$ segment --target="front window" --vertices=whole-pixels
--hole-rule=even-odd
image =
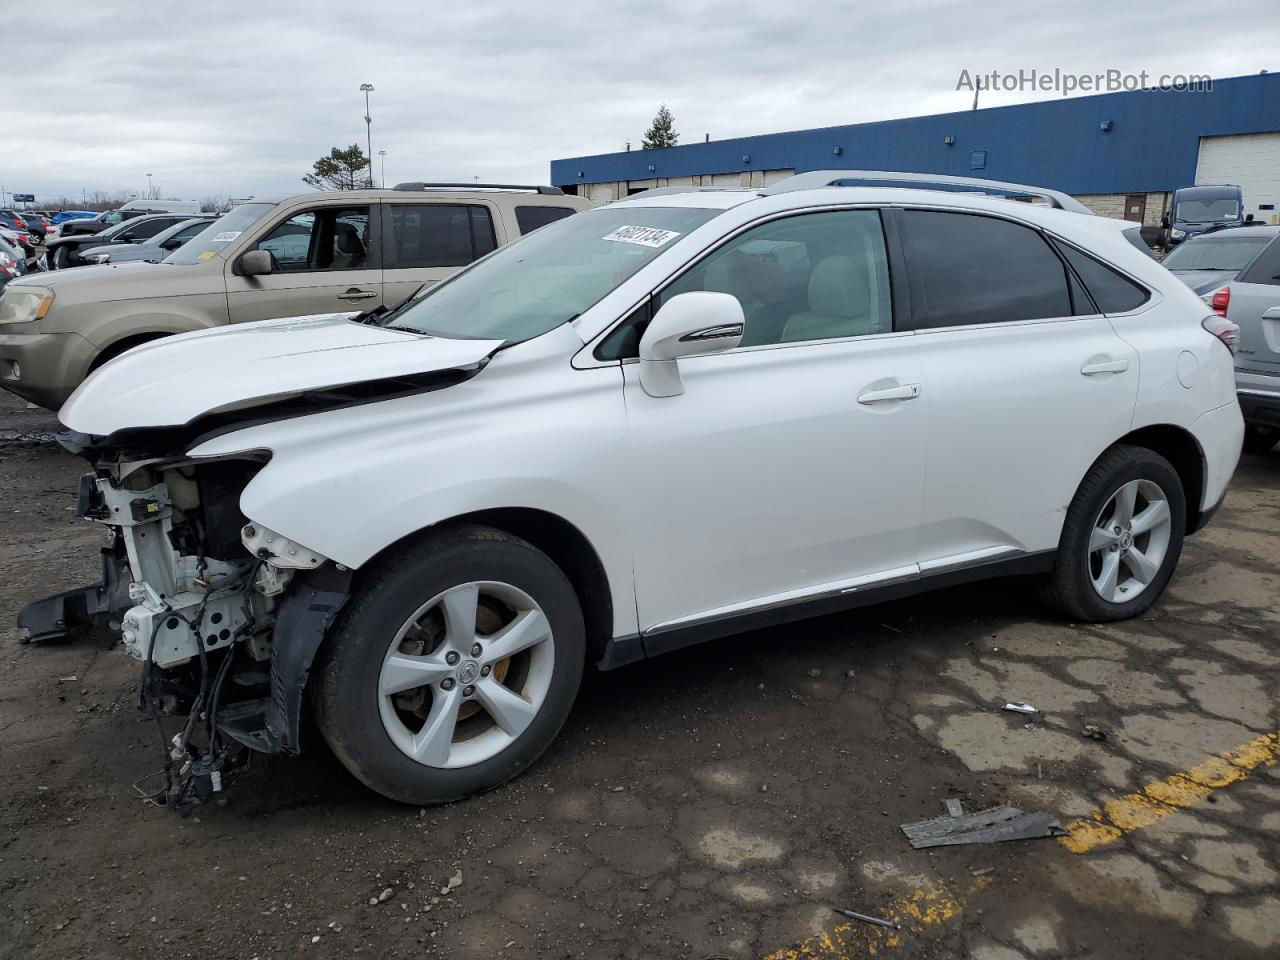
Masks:
[[[586,311],[673,243],[719,213],[719,209],[624,207],[606,208],[555,222],[509,245],[383,318],[382,322],[395,328],[443,337],[489,339],[518,342],[540,336]]]
[[[1239,214],[1239,200],[1232,198],[1219,198],[1217,199],[1185,199],[1178,202],[1176,210],[1176,219],[1183,222],[1196,223],[1236,219]]]
[[[275,204],[263,203],[248,203],[236,207],[210,224],[204,231],[166,258],[163,262],[178,265],[192,265],[209,260],[238,238],[242,233],[275,208]]]
[[[306,272],[365,269],[368,265],[369,249],[369,222],[370,210],[369,206],[347,207],[330,206],[300,212],[277,225],[254,249],[268,251],[272,256],[273,270],[279,272]]]
[[[1164,258],[1163,263],[1169,270],[1209,270],[1240,271],[1267,245],[1268,237],[1217,237],[1191,240],[1177,247]]]

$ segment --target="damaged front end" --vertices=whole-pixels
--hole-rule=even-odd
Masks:
[[[77,513],[109,528],[101,582],[34,602],[20,612],[18,623],[24,643],[90,635],[118,640],[141,665],[139,707],[160,724],[166,748],[164,785],[151,797],[184,814],[221,791],[223,774],[245,763],[249,751],[295,753],[299,750],[302,703],[307,675],[325,632],[347,598],[350,571],[240,514],[240,493],[270,457],[265,453],[215,459],[171,456],[133,458],[123,449],[108,450],[71,440],[68,445],[91,460],[95,471],[82,477]],[[187,718],[173,736],[163,729],[166,716]]]

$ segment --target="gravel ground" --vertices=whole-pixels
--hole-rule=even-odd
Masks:
[[[427,810],[392,805],[356,783],[321,745],[296,760],[266,758],[232,784],[228,806],[204,808],[188,821],[136,799],[131,784],[159,769],[158,737],[134,712],[135,666],[122,653],[86,643],[18,646],[13,616],[27,600],[93,580],[101,530],[70,515],[80,463],[53,444],[54,418],[0,392],[0,950],[0,956],[25,958],[564,957],[610,958],[903,957],[1275,958],[1280,952],[1280,771],[1269,753],[1237,779],[1132,820],[1114,838],[1077,852],[1054,840],[912,851],[897,824],[940,815],[944,798],[960,798],[969,810],[1007,801],[1069,820],[1198,764],[1280,730],[1280,452],[1244,459],[1220,517],[1189,543],[1168,596],[1145,618],[1115,626],[1081,627],[1050,619],[1020,582],[1002,581],[726,639],[608,674],[590,676],[559,742],[519,781],[469,802]],[[841,919],[830,906],[900,918],[900,933]],[[1031,701],[1044,713],[1033,721],[999,710],[1006,699]],[[1105,742],[1081,736],[1086,723],[1106,731]]]

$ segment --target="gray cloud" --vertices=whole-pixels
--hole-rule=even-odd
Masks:
[[[668,104],[686,141],[967,109],[971,95],[954,89],[961,69],[1184,72],[1229,76],[1255,72],[1280,45],[1280,27],[1269,0],[1241,0],[1206,7],[1202,0],[1120,4],[1091,0],[1061,6],[1003,2],[982,5],[920,0],[893,5],[828,2],[749,4],[724,2],[431,4],[377,0],[362,4],[314,2],[141,4],[127,0],[64,0],[55,4],[26,4],[5,14],[6,36],[35,38],[18,46],[46,52],[44,71],[10,74],[0,106],[0,185],[45,196],[144,187],[148,171],[170,196],[273,194],[305,190],[298,178],[331,146],[365,142],[361,81],[373,82],[373,150],[387,149],[387,178],[546,181],[550,159],[635,147],[661,101]],[[1028,92],[983,94],[984,107],[1046,98]]]

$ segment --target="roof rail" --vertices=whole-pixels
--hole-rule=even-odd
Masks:
[[[546,195],[563,195],[563,190],[557,186],[537,185],[525,185],[482,183],[460,183],[411,181],[396,184],[393,189],[399,191],[418,191],[432,189],[483,190],[499,190],[533,192]]]
[[[652,197],[697,192],[729,192],[740,191],[744,189],[740,187],[715,187],[688,185],[672,185],[660,187],[647,188],[613,202],[618,202],[644,196]]]
[[[1006,197],[1025,196],[1042,197],[1059,209],[1080,213],[1093,214],[1090,210],[1078,201],[1062,192],[1035,186],[975,178],[930,174],[859,170],[823,170],[798,174],[761,189],[761,193],[768,195],[828,186],[883,185],[910,187],[958,192],[976,191]]]

